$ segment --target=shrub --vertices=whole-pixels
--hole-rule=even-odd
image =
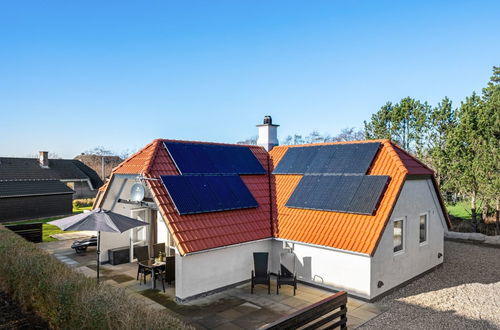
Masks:
[[[0,283],[24,309],[33,311],[48,322],[53,328],[60,329],[156,329],[187,328],[186,324],[175,318],[166,311],[157,311],[151,310],[127,294],[123,289],[117,288],[105,283],[97,283],[96,280],[75,272],[48,254],[4,227],[0,225]]]
[[[76,208],[87,207],[92,206],[94,202],[94,198],[88,198],[86,199],[77,199],[73,200],[73,207]]]

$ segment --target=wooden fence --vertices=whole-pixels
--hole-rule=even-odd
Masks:
[[[292,314],[285,316],[270,324],[264,326],[259,329],[295,329],[299,328],[304,329],[315,329],[322,327],[325,329],[333,329],[339,327],[342,329],[347,329],[347,294],[344,290],[302,309]]]
[[[42,231],[43,231],[42,227],[43,223],[31,223],[29,224],[6,225],[5,226],[5,227],[11,230],[27,240],[36,243],[42,242]]]

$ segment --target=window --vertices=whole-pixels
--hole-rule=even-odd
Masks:
[[[427,213],[420,215],[419,224],[419,229],[420,227],[419,234],[419,240],[420,244],[425,243],[427,240],[427,226],[428,228],[427,219]]]
[[[168,239],[167,252],[168,256],[175,256],[175,242],[172,235],[169,230],[168,235]]]
[[[404,244],[404,223],[403,219],[397,219],[399,220],[394,220],[393,225],[394,226],[393,231],[393,243],[394,251],[395,253],[403,250]]]

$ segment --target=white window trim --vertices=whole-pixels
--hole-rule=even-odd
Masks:
[[[406,226],[407,228],[406,221],[406,217],[400,217],[402,218],[397,218],[393,220],[392,225],[393,223],[393,229],[392,233],[393,243],[394,241],[394,223],[398,221],[402,221],[402,239],[401,241],[402,245],[402,249],[399,251],[394,252],[394,245],[392,245],[394,257],[395,256],[401,255],[405,253],[406,245]]]
[[[420,247],[425,246],[429,244],[429,228],[430,212],[428,211],[419,214],[418,223],[418,239],[419,245]],[[424,242],[420,242],[420,217],[422,216],[425,215],[426,217],[426,239]]]

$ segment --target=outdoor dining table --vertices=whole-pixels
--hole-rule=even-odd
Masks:
[[[148,269],[151,271],[152,277],[152,288],[156,290],[156,277],[157,273],[158,273],[165,270],[166,263],[164,262],[158,262],[152,259],[148,260],[147,260],[139,262],[139,263],[143,268]]]

